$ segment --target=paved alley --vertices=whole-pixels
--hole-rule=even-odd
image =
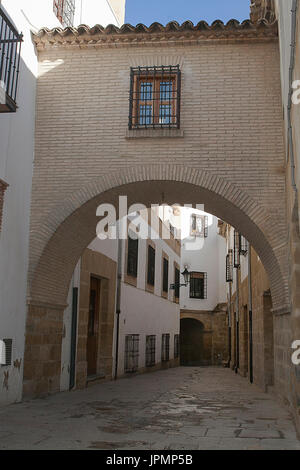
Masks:
[[[300,449],[300,443],[297,439],[293,422],[287,410],[275,401],[273,397],[250,385],[247,380],[235,375],[231,370],[219,368],[186,368],[180,367],[118,380],[117,382],[109,382],[82,390],[8,406],[0,409],[0,449],[82,449],[129,450],[136,449],[159,450],[244,449]]]

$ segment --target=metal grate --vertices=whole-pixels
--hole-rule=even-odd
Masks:
[[[131,68],[130,91],[129,129],[162,128],[180,128],[180,110],[181,76],[179,65],[176,66],[143,67]]]
[[[148,249],[148,260],[147,279],[147,283],[152,286],[154,286],[155,282],[155,249],[151,246],[149,244]]]
[[[190,298],[199,299],[207,299],[207,273],[203,272],[191,272],[190,281]]]
[[[128,373],[137,371],[138,367],[139,351],[139,336],[138,334],[135,334],[131,335],[126,335],[125,338],[125,372]]]
[[[3,339],[1,342],[2,347],[1,356],[1,365],[6,366],[10,366],[12,363],[12,346],[13,340],[11,339]]]
[[[175,299],[179,299],[180,297],[180,273],[179,269],[175,267],[175,283],[174,287],[175,293]]]
[[[146,336],[146,366],[149,367],[155,365],[156,347],[156,336],[154,335],[150,335]]]
[[[236,230],[234,230],[234,266],[235,268],[239,268],[240,266],[240,235],[238,231]]]
[[[226,257],[226,282],[233,282],[233,254],[232,249],[229,249],[228,253]]]
[[[180,336],[179,334],[175,334],[174,337],[174,358],[178,358],[179,357],[180,349]]]
[[[170,341],[170,334],[163,334],[162,337],[162,341],[161,358],[162,362],[164,362],[169,361],[169,357]]]
[[[75,7],[75,1],[77,0],[54,0],[53,3],[53,10],[56,16],[63,26],[67,27],[71,27],[74,25]]]
[[[0,112],[15,112],[17,108],[16,101],[19,77],[20,65],[20,58],[21,44],[23,36],[16,29],[0,7]]]

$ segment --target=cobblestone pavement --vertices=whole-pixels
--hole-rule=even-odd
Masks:
[[[234,374],[231,370],[219,368],[185,368],[181,367],[137,376],[97,385],[84,390],[66,393],[0,408],[0,449],[93,449],[120,450],[145,449],[160,450],[235,449],[300,449],[300,443],[297,439],[294,426],[288,411],[271,396],[262,392],[243,378]]]

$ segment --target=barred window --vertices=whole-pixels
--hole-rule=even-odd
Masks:
[[[234,230],[234,266],[235,268],[239,268],[240,266],[240,253],[241,255],[240,243],[241,241],[239,232],[236,230]]]
[[[208,216],[198,215],[196,214],[192,214],[191,219],[191,227],[190,234],[191,236],[208,237]]]
[[[176,266],[175,268],[175,287],[174,285],[175,293],[175,299],[179,299],[180,297],[180,272],[178,268]]]
[[[180,336],[179,334],[175,334],[174,337],[174,358],[178,358],[179,356],[180,347],[180,343],[179,338],[180,340]]]
[[[244,236],[240,235],[240,253],[244,256],[246,256],[248,252],[248,242]]]
[[[147,279],[147,283],[152,286],[154,286],[155,282],[155,249],[151,246],[149,244],[148,249],[148,260]]]
[[[139,351],[139,336],[138,334],[135,334],[131,335],[126,335],[125,338],[125,372],[130,373],[128,372],[133,372],[137,371],[138,367]]]
[[[131,68],[130,102],[129,119],[129,129],[138,128],[146,128],[150,127],[155,128],[180,128],[180,88],[181,74],[179,66],[143,67]]]
[[[207,299],[207,273],[201,272],[191,272],[190,281],[190,298],[199,299]]]
[[[164,258],[163,259],[163,292],[167,293],[169,289],[169,284],[168,286],[169,278],[169,272],[168,274],[169,268],[169,264],[168,259]]]
[[[155,365],[156,345],[156,336],[154,335],[150,335],[146,336],[146,366],[149,367]]]
[[[165,362],[169,360],[169,356],[170,340],[170,334],[163,334],[162,337],[162,341],[161,358],[162,362]]]
[[[60,22],[64,27],[71,27],[74,25],[75,7],[75,1],[77,0],[53,0],[53,9],[56,16]]]
[[[129,234],[128,237],[128,246],[127,267],[127,274],[134,277],[137,277],[138,261],[138,245],[139,247],[137,235],[133,234]]]
[[[226,257],[226,282],[233,282],[233,254],[232,249],[230,249]]]

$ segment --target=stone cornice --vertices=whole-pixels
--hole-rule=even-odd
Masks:
[[[225,24],[219,20],[214,21],[210,26],[205,21],[201,21],[196,25],[189,21],[185,22],[181,25],[173,21],[164,26],[158,23],[154,23],[149,27],[139,23],[136,27],[126,24],[119,28],[113,25],[109,25],[105,28],[99,25],[90,28],[85,25],[81,25],[77,28],[55,28],[51,30],[44,28],[37,33],[32,33],[33,40],[38,49],[55,46],[80,46],[107,46],[114,47],[124,45],[136,46],[141,45],[154,45],[164,43],[195,43],[216,41],[234,41],[251,42],[276,40],[278,37],[278,27],[277,22],[270,23],[264,20],[254,23],[247,19],[241,23],[234,19]]]

